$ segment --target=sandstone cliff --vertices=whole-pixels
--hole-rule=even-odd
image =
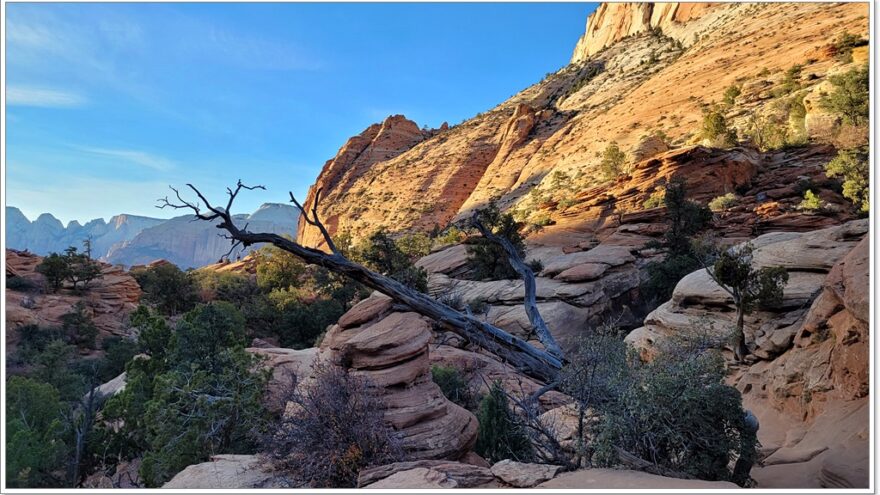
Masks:
[[[346,229],[359,238],[382,226],[395,231],[439,227],[492,199],[536,222],[578,222],[579,205],[595,197],[584,192],[601,185],[598,156],[611,141],[619,144],[631,165],[656,152],[697,143],[703,109],[712,102],[720,102],[726,87],[736,84],[743,90],[727,117],[744,136],[751,116],[773,110],[781,101],[772,91],[783,83],[785,69],[796,63],[803,64],[802,92],[819,95],[828,75],[849,68],[829,55],[832,43],[844,30],[867,37],[867,8],[865,4],[782,4],[611,4],[600,7],[592,17],[571,64],[484,113],[446,130],[416,133],[416,126],[396,116],[350,140],[326,166],[310,192],[309,201],[320,186],[324,199],[318,209],[332,233]],[[803,163],[798,157],[747,151],[759,171],[767,161],[779,164],[774,183],[756,184],[753,193],[757,199],[740,218],[757,217],[775,208],[773,215],[789,218],[800,215],[792,205],[775,200],[777,185],[798,177],[800,165],[821,167],[834,155],[834,149],[809,146]],[[804,121],[810,135],[822,135],[820,108],[813,104]],[[567,184],[566,203],[532,201],[557,191],[560,178]],[[316,229],[301,224],[297,238],[306,245],[320,245]],[[370,144],[386,129],[401,128],[390,146]],[[646,146],[645,140],[654,135],[663,135],[663,147]],[[816,187],[821,195],[834,195],[833,187]],[[375,147],[385,151],[364,153]],[[804,224],[800,230],[818,227]]]

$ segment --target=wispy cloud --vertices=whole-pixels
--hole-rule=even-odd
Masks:
[[[87,103],[87,99],[82,95],[64,90],[21,86],[8,86],[6,89],[6,100],[8,105],[13,106],[24,106],[58,108],[63,108],[80,107]]]
[[[175,163],[169,159],[139,150],[121,149],[113,149],[93,147],[75,147],[86,153],[122,160],[129,163],[159,171],[167,171],[175,168]]]

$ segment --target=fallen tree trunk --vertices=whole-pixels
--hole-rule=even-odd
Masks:
[[[459,335],[469,342],[476,344],[491,352],[522,373],[545,382],[553,382],[562,366],[561,360],[549,352],[539,349],[501,329],[458,311],[389,277],[382,275],[348,259],[339,253],[317,216],[316,207],[311,208],[313,217],[309,218],[308,212],[291,196],[291,201],[295,203],[307,223],[318,226],[332,252],[328,253],[301,245],[274,233],[254,233],[247,231],[247,225],[240,229],[235,224],[230,209],[235,198],[241,189],[265,189],[261,186],[248,187],[239,182],[236,190],[228,189],[229,199],[226,208],[214,207],[193,185],[187,184],[199,197],[209,211],[203,212],[199,204],[184,200],[176,189],[172,188],[181,203],[171,203],[166,197],[161,207],[184,208],[193,210],[197,218],[206,221],[221,220],[217,226],[227,232],[226,236],[233,244],[233,248],[238,245],[248,246],[260,243],[271,244],[300,258],[307,263],[321,266],[335,273],[342,274],[370,288],[380,292]],[[314,198],[316,204],[320,195],[320,189]]]

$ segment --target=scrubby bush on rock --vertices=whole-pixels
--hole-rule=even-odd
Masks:
[[[288,399],[289,409],[274,432],[267,437],[265,446],[268,458],[276,469],[295,487],[324,488],[348,488],[356,486],[358,472],[367,467],[392,463],[403,459],[403,451],[398,438],[392,428],[384,422],[381,403],[369,392],[370,384],[361,378],[350,375],[345,369],[320,361],[314,365],[310,383],[293,391]]]

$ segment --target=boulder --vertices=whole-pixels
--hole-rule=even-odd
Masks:
[[[163,489],[243,489],[266,488],[284,488],[285,486],[277,474],[265,471],[258,457],[253,455],[235,455],[230,454],[212,456],[210,461],[198,464],[191,465],[187,467],[162,486]]]
[[[365,469],[358,474],[358,487],[371,488],[467,488],[484,487],[494,481],[493,473],[486,467],[477,466],[472,464],[442,460],[421,460],[394,463]]]
[[[251,347],[246,349],[249,353],[263,358],[261,365],[271,373],[267,387],[267,392],[264,400],[267,407],[272,413],[279,413],[284,411],[289,395],[301,381],[307,379],[311,372],[311,367],[317,355],[318,349],[312,348],[301,350],[278,348]]]
[[[508,485],[518,488],[531,488],[555,477],[563,467],[560,466],[518,462],[507,459],[498,462],[491,467],[491,473],[496,477]]]

